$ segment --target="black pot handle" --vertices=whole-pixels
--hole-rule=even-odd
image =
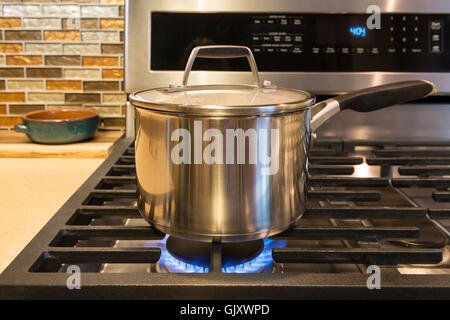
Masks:
[[[425,97],[436,92],[436,89],[433,83],[423,80],[415,80],[411,81],[399,82],[372,87],[356,91],[329,99],[316,104],[311,107],[311,119],[310,123],[312,133],[316,130],[325,122],[334,115],[343,110],[349,109],[360,112],[368,112],[411,101]]]
[[[418,80],[414,81],[399,82],[372,87],[342,95],[334,98],[339,104],[341,110],[350,109],[360,112],[368,112],[403,103],[425,97],[429,95],[435,91],[435,85],[429,82],[422,80]]]

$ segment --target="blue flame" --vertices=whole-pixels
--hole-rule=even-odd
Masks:
[[[267,238],[263,239],[264,247],[260,254],[252,260],[237,265],[222,267],[222,273],[255,273],[259,272],[273,263],[272,256],[272,248],[286,247],[286,241],[280,240],[272,240]],[[176,258],[169,253],[166,247],[167,236],[163,239],[157,242],[155,245],[161,249],[161,256],[158,263],[163,267],[166,267],[170,272],[177,273],[208,273],[210,268],[184,262]]]
[[[171,272],[176,273],[209,273],[209,268],[197,265],[184,262],[174,257],[166,250],[161,253],[160,261],[159,259],[160,264],[166,266]]]
[[[266,238],[263,239],[264,247],[259,255],[253,259],[244,263],[232,266],[222,268],[222,273],[255,273],[259,272],[266,267],[270,266],[273,262],[272,255],[272,249],[275,248],[286,247],[286,241],[282,240],[273,240]]]

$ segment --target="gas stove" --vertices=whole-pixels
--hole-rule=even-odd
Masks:
[[[141,217],[136,206],[136,185],[133,140],[125,137],[118,145],[113,153],[55,215],[4,272],[0,277],[0,298],[165,298],[192,299],[307,298],[450,298],[450,259],[448,242],[450,229],[450,141],[413,142],[409,141],[367,141],[332,139],[317,139],[311,151],[308,203],[305,214],[294,227],[273,237],[254,242],[230,244],[205,244],[172,238],[152,228]],[[81,290],[68,290],[67,281],[75,264],[81,272]],[[368,281],[375,267],[380,274],[379,289],[369,289]]]
[[[137,209],[136,180],[134,152],[135,119],[133,106],[127,102],[126,136],[107,159],[54,216],[0,276],[0,298],[62,298],[105,299],[109,298],[198,299],[302,299],[335,298],[339,299],[450,298],[450,190],[450,98],[449,43],[442,41],[450,30],[450,6],[448,1],[417,1],[413,3],[372,0],[369,5],[379,7],[381,29],[366,30],[368,2],[345,0],[263,1],[259,0],[216,2],[212,1],[126,0],[125,73],[124,89],[128,93],[142,89],[161,87],[180,82],[189,53],[195,46],[212,44],[245,45],[253,51],[262,78],[282,87],[301,89],[328,96],[390,82],[422,79],[434,82],[438,91],[436,95],[418,104],[401,105],[365,114],[343,111],[319,129],[310,154],[307,209],[303,216],[293,228],[261,241],[230,244],[213,243],[205,244],[173,238],[158,231],[146,223]],[[246,63],[238,58],[224,61],[197,61],[189,78],[190,83],[250,83],[251,77]],[[72,288],[67,281],[78,272],[81,289]]]

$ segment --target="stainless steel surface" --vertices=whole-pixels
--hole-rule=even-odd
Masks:
[[[365,13],[368,5],[379,5],[382,13],[450,13],[450,2],[446,0],[433,1],[432,5],[428,2],[420,0],[399,1],[389,0],[363,0],[359,1],[349,0],[336,1],[332,0],[279,1],[255,0],[244,1],[232,0],[225,2],[187,0],[182,2],[176,1],[156,0],[152,1],[142,0],[127,1],[125,13],[126,17],[127,35],[125,41],[125,91],[130,92],[150,88],[161,87],[171,83],[176,83],[182,76],[184,72],[174,71],[154,71],[150,69],[151,50],[150,45],[151,33],[150,12],[155,11],[192,12],[273,12],[287,13],[294,12],[312,12],[323,13],[340,12]],[[259,76],[282,87],[295,88],[313,92],[317,94],[338,94],[386,83],[416,79],[424,79],[435,83],[439,94],[450,94],[450,74],[446,73],[387,72],[263,72]],[[192,84],[237,83],[249,83],[252,79],[250,74],[243,72],[216,72],[210,71],[206,72],[196,71],[191,74],[190,79]]]
[[[138,180],[138,206],[145,219],[158,229],[169,234],[198,240],[230,242],[264,238],[288,228],[304,213],[307,160],[307,151],[309,147],[309,108],[281,116],[225,118],[210,118],[182,117],[144,109],[137,107],[137,125],[138,129],[135,143],[136,169]],[[262,165],[245,163],[241,164],[174,164],[171,160],[171,150],[170,133],[177,128],[191,129],[195,127],[194,121],[200,121],[204,129],[255,129],[279,129],[278,173],[271,175],[261,175]],[[264,149],[259,144],[259,151],[266,155],[275,152],[273,143],[268,143]],[[224,154],[228,151],[225,146]]]
[[[248,47],[238,46],[203,46],[194,48],[190,55],[185,69],[181,86],[184,87],[183,88],[187,86],[189,76],[194,62],[197,57],[202,58],[235,58],[244,57],[248,60],[252,73],[254,86],[258,87],[262,86],[260,80],[256,63],[253,55],[251,51]]]
[[[135,121],[135,108],[131,103],[127,101],[126,104],[126,110],[125,108],[126,116],[126,127],[125,136],[129,138],[134,137],[135,137],[135,128],[136,130]]]
[[[310,124],[311,128],[311,132],[314,132],[328,120],[335,115],[340,112],[340,107],[338,101],[333,99],[329,99],[318,103],[311,107],[311,119]]]
[[[317,136],[320,138],[371,140],[379,140],[384,141],[396,139],[401,141],[445,140],[450,140],[450,128],[449,124],[450,114],[450,108],[448,104],[410,104],[406,105],[397,105],[386,109],[374,111],[370,113],[361,113],[349,110],[344,111],[336,115],[333,120],[326,123],[317,131]]]

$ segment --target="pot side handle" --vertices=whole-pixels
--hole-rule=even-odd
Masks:
[[[14,127],[14,131],[22,133],[28,133],[30,130],[31,129],[27,126],[23,124],[16,124]]]
[[[253,76],[254,85],[257,87],[261,87],[261,84],[257,67],[254,57],[251,51],[248,47],[243,46],[225,45],[215,45],[211,46],[201,46],[195,47],[192,51],[190,55],[187,63],[185,69],[181,86],[182,89],[187,86],[189,76],[193,65],[196,58],[222,59],[237,58],[245,57],[248,60]]]
[[[368,112],[407,102],[426,97],[431,94],[435,93],[436,89],[433,83],[423,80],[416,80],[412,81],[397,82],[368,88],[356,91],[329,99],[316,104],[311,107],[311,119],[310,124],[312,132],[316,131],[320,126],[337,113],[343,110],[349,109],[360,112]]]

